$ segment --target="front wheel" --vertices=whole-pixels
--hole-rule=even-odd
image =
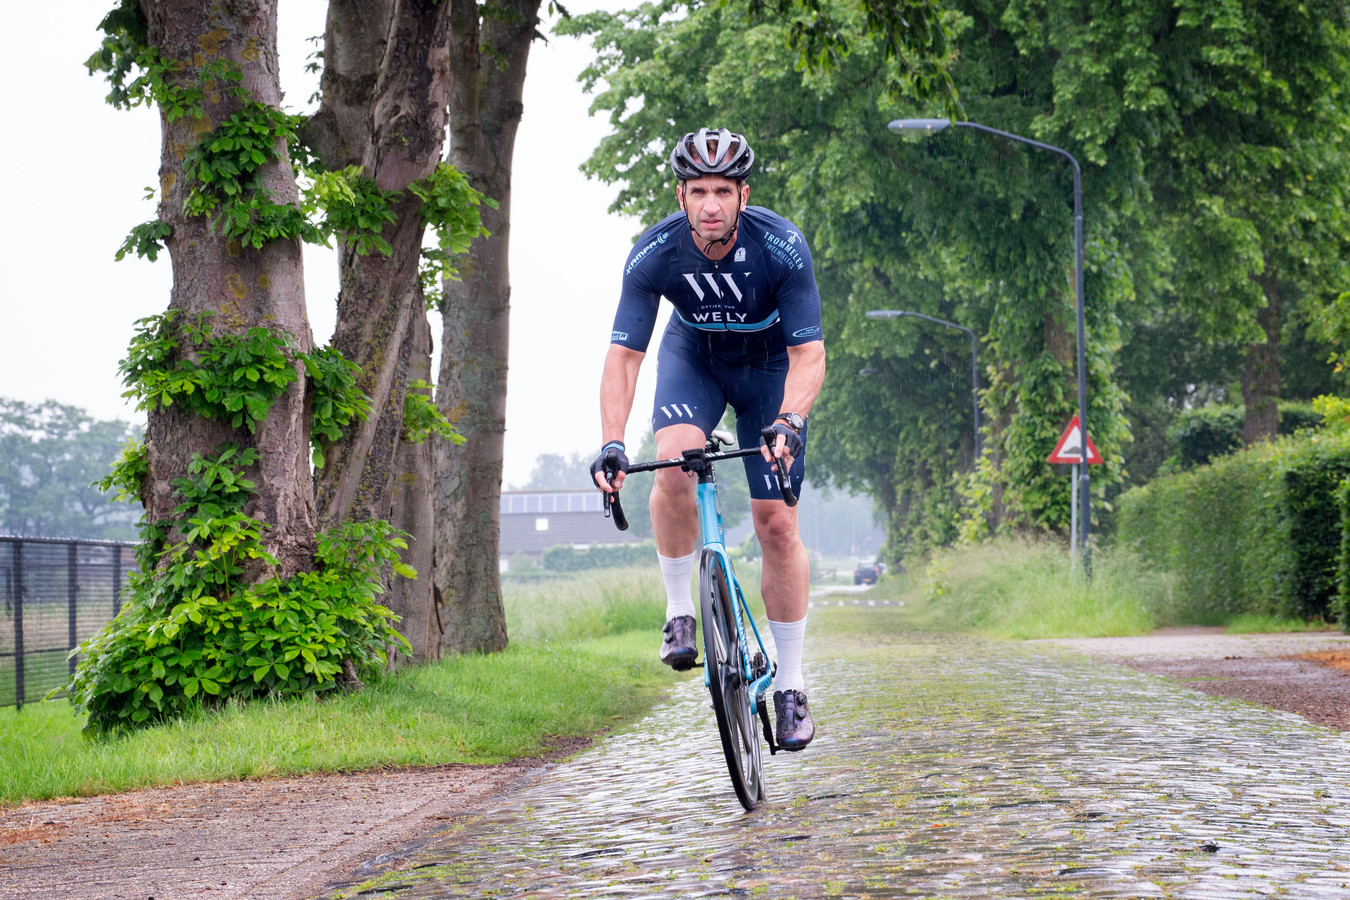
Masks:
[[[744,675],[744,660],[737,625],[742,616],[741,605],[735,600],[721,556],[706,549],[701,556],[700,571],[701,615],[705,662],[712,702],[727,766],[737,797],[746,810],[752,810],[764,797],[762,756],[757,726],[751,711],[749,688]]]

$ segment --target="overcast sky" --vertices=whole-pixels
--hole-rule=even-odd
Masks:
[[[137,319],[164,310],[168,303],[172,272],[166,253],[156,264],[130,258],[114,263],[114,253],[132,226],[156,217],[154,201],[143,200],[146,186],[158,184],[159,126],[155,110],[116,111],[105,104],[106,83],[88,75],[82,63],[98,46],[97,25],[114,0],[8,4],[0,67],[7,90],[6,139],[0,145],[8,186],[0,244],[4,276],[0,292],[0,395],[36,402],[50,398],[86,409],[97,418],[139,418],[122,395],[116,370]],[[598,378],[617,299],[622,265],[639,225],[606,212],[615,190],[586,180],[577,169],[606,130],[604,121],[590,118],[577,76],[591,58],[589,44],[560,36],[532,48],[514,166],[511,339],[504,482],[524,483],[539,452],[588,453],[599,449]],[[313,46],[305,38],[324,32],[324,0],[280,0],[281,78],[288,108],[302,112],[318,81],[302,69]],[[307,246],[305,258],[308,313],[316,340],[324,343],[333,332],[338,275],[333,252]],[[655,365],[646,365],[628,432],[630,445],[647,429]],[[621,8],[615,0],[592,1],[573,14],[602,6]],[[433,332],[439,345],[440,317],[432,313]]]

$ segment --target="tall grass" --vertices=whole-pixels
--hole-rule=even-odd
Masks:
[[[496,762],[545,752],[557,739],[590,735],[643,712],[670,682],[669,671],[655,660],[665,603],[658,573],[648,570],[611,570],[542,585],[508,587],[504,599],[512,643],[502,654],[457,656],[428,666],[406,668],[356,694],[215,709],[126,735],[88,741],[80,732],[83,721],[64,700],[0,710],[0,804],[71,795],[87,795],[161,784],[396,766]]]
[[[569,577],[540,582],[521,582],[504,586],[504,602],[508,631],[513,642],[532,643],[556,643],[640,631],[658,634],[664,622],[665,595],[658,569],[635,568],[622,570],[592,570]]]
[[[1093,578],[1085,579],[1081,567],[1071,572],[1069,556],[1063,548],[1046,542],[1007,539],[936,552],[924,570],[882,583],[879,596],[890,595],[905,601],[913,624],[934,630],[965,631],[1013,639],[1141,634],[1163,625],[1176,624],[1170,579],[1143,567],[1134,556],[1119,550],[1096,550],[1093,554]]]

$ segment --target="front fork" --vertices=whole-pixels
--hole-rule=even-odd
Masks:
[[[709,475],[701,475],[697,490],[697,500],[703,549],[713,551],[727,576],[734,600],[743,614],[735,616],[738,646],[741,650],[740,675],[749,686],[751,714],[759,716],[763,725],[765,737],[772,755],[778,751],[769,719],[764,697],[773,679],[773,672],[768,662],[768,655],[754,619],[750,614],[739,582],[732,567],[725,547],[723,526],[715,485]],[[747,620],[759,651],[752,656],[748,651],[747,633],[744,624]],[[705,689],[710,688],[710,676],[705,667]]]

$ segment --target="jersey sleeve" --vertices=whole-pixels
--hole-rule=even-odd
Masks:
[[[782,278],[777,291],[779,311],[786,345],[793,346],[823,339],[821,299],[815,277],[810,250],[804,237],[798,237],[793,243],[791,254],[775,254],[782,269]],[[789,235],[800,234],[793,225]]]
[[[662,273],[665,264],[662,253],[658,252],[666,244],[670,232],[654,230],[643,235],[630,253],[625,265],[620,297],[612,328],[611,342],[641,352],[646,352],[655,327],[661,295]]]

